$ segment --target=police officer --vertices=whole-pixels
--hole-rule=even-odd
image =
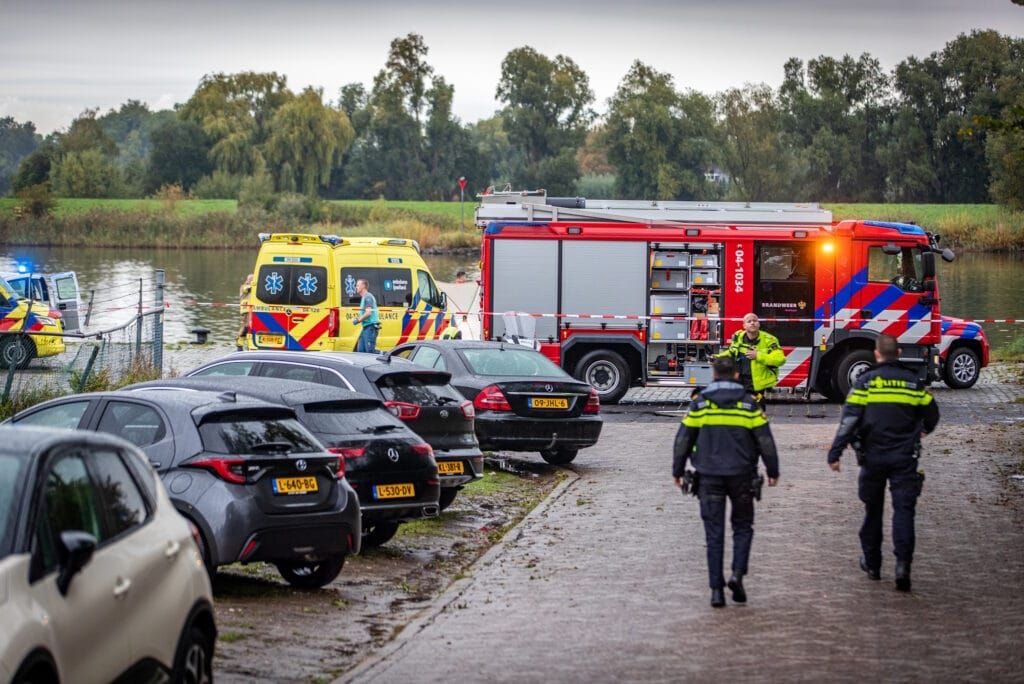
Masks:
[[[715,380],[695,398],[675,438],[673,465],[673,477],[677,487],[681,489],[687,461],[691,457],[699,479],[698,493],[706,537],[708,567],[712,607],[725,606],[723,565],[726,497],[732,507],[733,550],[732,575],[727,584],[736,603],[744,603],[747,597],[741,580],[747,572],[753,534],[754,504],[758,456],[765,462],[769,486],[775,486],[780,475],[775,443],[765,415],[739,382],[735,363],[730,357],[718,357],[713,362]]]
[[[761,409],[765,409],[764,393],[776,385],[778,381],[779,368],[785,363],[785,354],[775,336],[761,330],[759,318],[755,313],[748,313],[743,318],[743,327],[733,335],[729,347],[718,356],[731,356],[739,366],[740,380],[747,391],[753,395]]]
[[[843,408],[839,427],[827,459],[832,470],[839,472],[842,453],[847,444],[854,444],[861,467],[858,483],[859,498],[864,502],[867,511],[859,534],[863,553],[859,565],[871,580],[879,580],[882,561],[881,551],[885,486],[889,483],[893,508],[892,535],[896,560],[895,583],[899,591],[911,591],[911,566],[915,543],[914,521],[916,502],[921,492],[925,475],[917,470],[920,437],[933,431],[940,420],[937,404],[913,370],[899,363],[899,349],[895,338],[882,334],[876,340],[875,357],[878,365],[860,376],[854,384]]]

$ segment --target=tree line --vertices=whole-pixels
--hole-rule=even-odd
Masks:
[[[0,195],[42,186],[67,197],[143,197],[171,185],[197,197],[263,202],[281,192],[331,198],[448,199],[458,196],[457,178],[467,177],[471,194],[507,182],[517,189],[546,188],[550,194],[624,198],[769,201],[981,203],[995,201],[1019,209],[1024,201],[1024,41],[989,30],[962,34],[926,58],[908,57],[887,73],[872,55],[787,60],[779,88],[757,83],[711,95],[680,87],[672,75],[635,60],[599,117],[587,73],[567,55],[548,56],[526,46],[505,55],[495,93],[501,107],[492,117],[465,124],[451,112],[455,88],[428,63],[428,46],[414,33],[391,42],[386,62],[370,84],[350,83],[329,99],[320,88],[291,91],[283,74],[250,72],[206,75],[186,103],[158,112],[135,100],[104,113],[87,109],[64,131],[40,137],[32,123],[0,118]]]

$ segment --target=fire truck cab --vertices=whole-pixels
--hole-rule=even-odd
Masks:
[[[874,338],[885,332],[901,341],[901,361],[918,369],[922,378],[939,379],[956,388],[971,387],[988,361],[989,347],[981,326],[941,316],[935,255],[952,262],[953,252],[939,247],[939,237],[915,225],[872,221],[833,221],[830,212],[812,204],[660,202],[549,198],[542,192],[499,192],[483,196],[475,217],[482,232],[481,287],[482,339],[504,338],[507,311],[535,318],[538,348],[570,373],[596,387],[603,402],[614,403],[635,385],[702,386],[711,381],[711,361],[740,327],[743,316],[753,311],[784,346],[786,361],[780,370],[778,387],[812,390],[836,400],[843,398],[858,375],[872,365]]]

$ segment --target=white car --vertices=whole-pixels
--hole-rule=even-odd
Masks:
[[[133,446],[118,438],[99,433],[5,426],[0,427],[0,682],[108,682],[120,677],[132,681],[171,678],[175,681],[210,682],[216,633],[210,584],[191,524],[177,513],[147,459]]]

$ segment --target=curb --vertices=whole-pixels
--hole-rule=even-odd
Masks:
[[[335,680],[333,684],[346,684],[374,674],[373,670],[381,665],[427,627],[456,600],[461,597],[474,581],[479,570],[492,563],[505,551],[506,547],[520,539],[527,524],[544,515],[551,506],[563,496],[570,487],[579,481],[580,475],[570,468],[563,468],[570,476],[560,484],[498,542],[464,571],[467,576],[455,581],[404,627],[399,634],[373,654],[362,661]]]

